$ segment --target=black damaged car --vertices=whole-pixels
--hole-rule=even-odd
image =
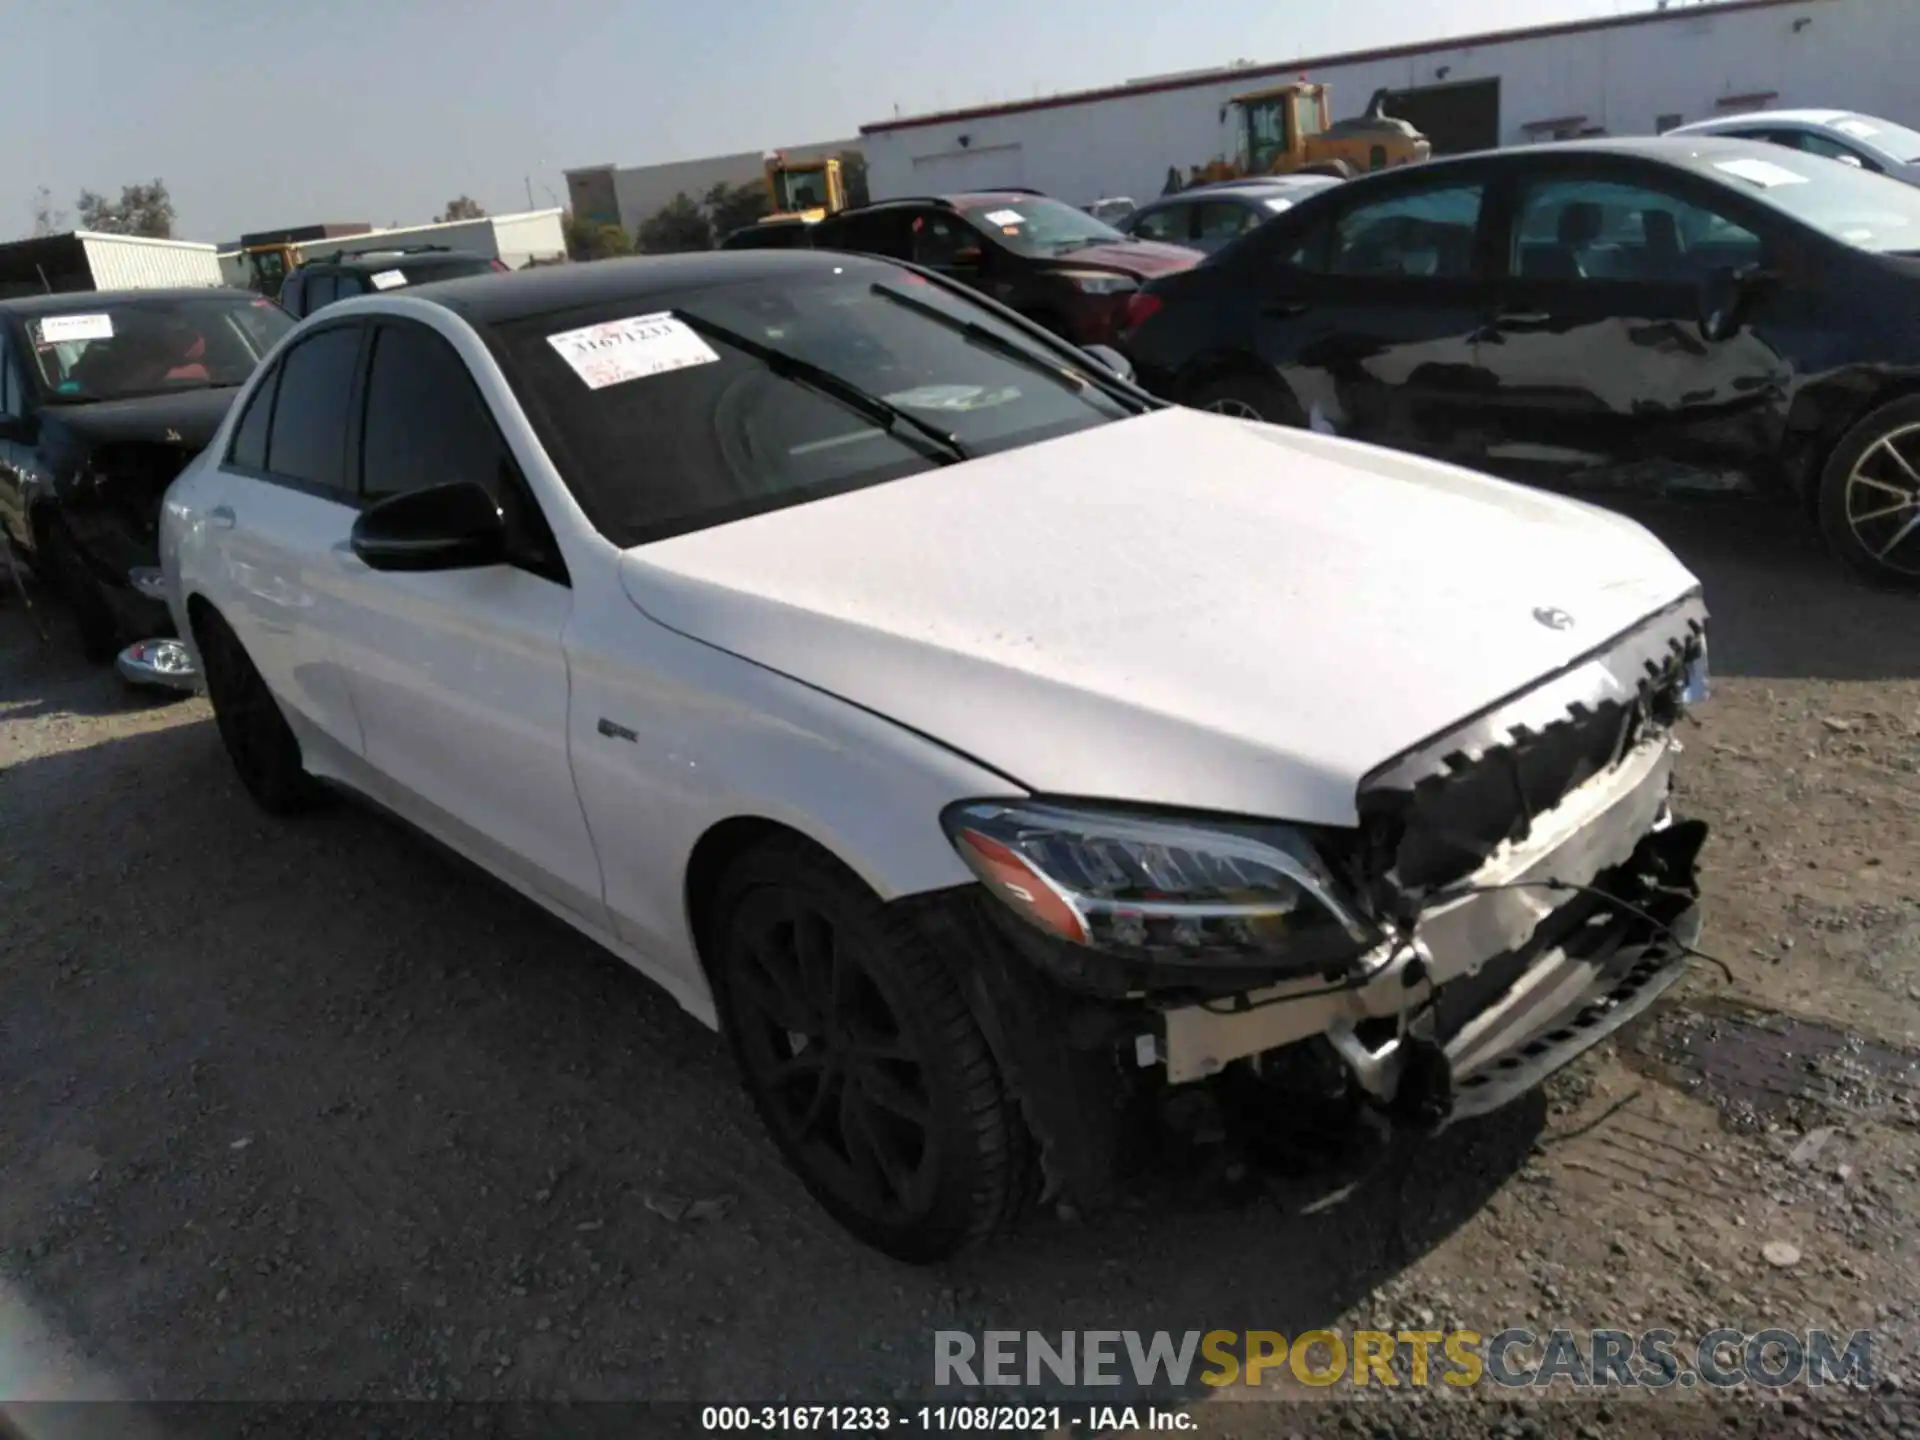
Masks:
[[[72,609],[86,657],[104,663],[127,641],[173,633],[160,587],[156,535],[162,499],[171,480],[214,435],[237,389],[294,321],[274,303],[243,290],[193,289],[43,295],[0,301],[0,528],[15,551]]]
[[[1132,298],[1120,343],[1147,389],[1180,403],[1429,454],[1516,480],[1575,490],[1749,489],[1796,501],[1838,557],[1871,581],[1920,589],[1920,189],[1829,160],[1751,141],[1697,135],[1580,141],[1448,158],[1352,180],[1308,198],[1189,271],[1150,280]]]

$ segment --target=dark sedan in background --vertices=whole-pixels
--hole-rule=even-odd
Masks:
[[[1759,488],[1804,498],[1837,556],[1874,581],[1920,587],[1920,191],[1857,168],[1751,141],[1668,137],[1560,143],[1466,156],[1349,181],[1310,199],[1189,271],[1152,280],[1132,299],[1121,342],[1145,386],[1173,400],[1233,415],[1296,424],[1432,455],[1502,475],[1575,488],[1668,487]]]
[[[171,633],[172,624],[158,583],[157,527],[162,498],[173,478],[216,432],[237,389],[294,321],[273,301],[239,290],[192,289],[64,294],[0,301],[0,526],[12,547],[58,592],[74,613],[83,649],[91,660],[111,660],[121,642]]]

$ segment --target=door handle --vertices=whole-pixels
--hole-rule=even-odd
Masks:
[[[1497,314],[1494,319],[1494,325],[1543,325],[1551,322],[1554,317],[1550,312],[1536,311],[1510,311]]]
[[[1304,314],[1308,308],[1307,302],[1300,300],[1276,301],[1261,305],[1259,313],[1265,317],[1276,318],[1287,318]]]
[[[221,505],[208,510],[206,518],[207,523],[211,528],[223,530],[232,530],[236,523],[235,513],[229,506]]]

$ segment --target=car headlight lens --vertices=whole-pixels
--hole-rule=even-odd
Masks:
[[[1076,945],[1144,958],[1201,963],[1253,963],[1308,972],[1349,964],[1378,939],[1372,928],[1337,898],[1337,883],[1304,836],[1283,825],[1185,818],[1039,801],[980,801],[951,805],[941,819],[958,854],[998,901],[1047,935]]]
[[[1138,289],[1138,283],[1129,277],[1101,272],[1064,272],[1064,277],[1083,293],[1098,295],[1118,295],[1129,294]]]

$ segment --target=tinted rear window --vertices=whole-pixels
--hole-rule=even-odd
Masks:
[[[511,323],[490,336],[547,449],[594,526],[618,546],[631,546],[924,471],[944,462],[941,450],[902,425],[893,434],[860,412],[780,373],[723,338],[685,330],[679,317],[720,326],[757,345],[801,358],[953,435],[976,457],[1106,423],[1130,412],[1117,401],[1061,376],[1062,357],[1039,348],[974,304],[891,267],[851,261],[828,271],[651,296]],[[688,359],[683,367],[593,387],[562,355],[552,338],[645,317],[645,343],[618,343],[621,353]],[[1013,359],[875,291],[877,287],[985,326],[1047,369]]]

